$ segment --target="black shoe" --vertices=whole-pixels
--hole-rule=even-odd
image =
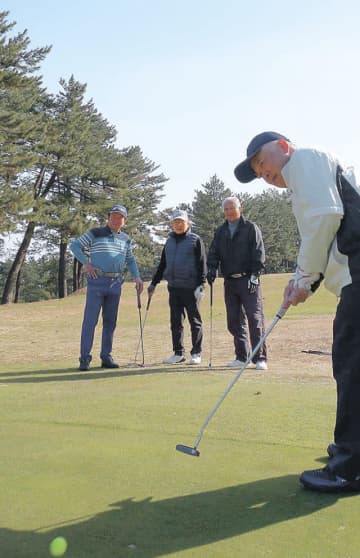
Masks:
[[[110,355],[108,358],[102,360],[101,367],[104,368],[113,368],[111,369],[119,368],[119,364],[116,363]]]
[[[341,448],[335,443],[330,443],[327,448],[327,452],[329,457],[331,458],[334,457],[340,453],[341,453]]]
[[[302,473],[299,479],[306,489],[322,492],[333,492],[337,493],[346,492],[353,492],[360,491],[360,477],[352,481],[340,477],[333,473],[326,467],[321,469],[305,471]]]
[[[89,371],[90,369],[90,361],[86,360],[80,360],[80,364],[79,369],[81,371]]]

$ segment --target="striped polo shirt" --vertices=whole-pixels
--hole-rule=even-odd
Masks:
[[[113,231],[107,226],[103,227],[97,227],[92,229],[76,239],[70,244],[69,248],[75,257],[83,264],[90,262],[93,266],[105,272],[119,273],[123,273],[126,266],[134,279],[140,276],[135,257],[132,252],[131,241],[129,237],[125,232],[121,231],[117,233]]]

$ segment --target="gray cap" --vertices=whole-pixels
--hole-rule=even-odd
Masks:
[[[172,213],[170,221],[174,221],[176,219],[180,219],[184,221],[185,222],[189,222],[189,220],[187,212],[184,210],[177,209]]]

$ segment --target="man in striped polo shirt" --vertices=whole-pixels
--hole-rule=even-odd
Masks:
[[[109,210],[107,226],[93,228],[72,242],[69,248],[74,255],[84,266],[87,278],[87,292],[81,336],[80,357],[80,363],[79,370],[86,371],[90,369],[91,355],[95,329],[97,324],[100,311],[102,308],[103,325],[100,358],[102,368],[118,368],[119,366],[113,359],[111,354],[123,279],[123,271],[126,266],[129,270],[136,285],[136,289],[139,294],[143,291],[143,285],[135,258],[132,252],[131,241],[128,235],[121,230],[125,223],[127,216],[127,209],[121,205],[115,205]]]

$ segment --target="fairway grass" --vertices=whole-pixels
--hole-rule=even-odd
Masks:
[[[174,451],[177,443],[192,446],[204,420],[235,374],[222,366],[231,356],[231,341],[225,330],[221,285],[219,281],[214,302],[214,369],[207,368],[209,344],[207,328],[202,367],[161,366],[161,359],[171,353],[165,288],[157,289],[145,330],[145,368],[129,366],[138,340],[137,310],[132,286],[128,285],[121,303],[115,353],[119,358],[121,369],[105,371],[95,367],[88,373],[77,372],[78,343],[84,300],[83,294],[65,300],[0,307],[2,338],[0,370],[0,430],[2,466],[2,484],[0,504],[0,556],[6,558],[40,558],[49,556],[48,544],[56,535],[65,537],[69,546],[64,558],[154,558],[158,556],[209,558],[240,557],[359,558],[358,514],[360,498],[318,494],[303,490],[297,479],[302,469],[322,467],[326,461],[326,445],[331,441],[335,409],[335,393],[329,358],[300,355],[301,339],[292,358],[301,363],[287,374],[286,349],[300,323],[310,337],[311,347],[326,347],[331,326],[321,334],[318,325],[327,313],[330,324],[335,302],[321,291],[308,303],[318,307],[318,314],[292,309],[274,331],[274,343],[270,343],[271,363],[269,373],[257,373],[252,369],[246,370],[206,428],[199,447],[199,459]],[[263,278],[268,322],[281,302],[281,290],[289,277]],[[204,304],[203,313],[206,329],[210,309]]]

